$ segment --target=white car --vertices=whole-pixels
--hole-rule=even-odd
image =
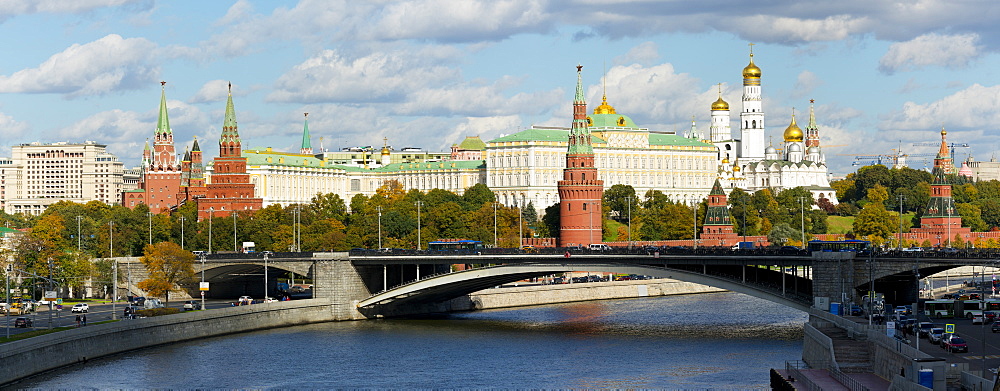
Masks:
[[[89,305],[86,303],[77,303],[72,307],[71,312],[74,313],[85,313],[89,312]]]
[[[972,316],[972,324],[984,324],[985,320],[985,316],[978,314]]]
[[[275,302],[279,301],[272,297],[265,297],[263,300],[264,303],[269,303]]]
[[[238,303],[241,305],[248,305],[253,303],[253,299],[249,296],[242,296],[238,299]]]

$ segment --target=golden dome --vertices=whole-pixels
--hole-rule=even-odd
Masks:
[[[716,110],[729,110],[729,104],[723,100],[720,95],[720,97],[711,105],[711,110],[715,111]]]
[[[738,172],[740,171],[740,167],[738,165],[734,165],[733,170],[734,172]]]
[[[390,155],[391,153],[388,147],[386,146],[385,145],[381,151],[381,155],[386,156],[386,155]]]
[[[794,113],[792,116],[791,124],[784,130],[783,137],[785,142],[802,142],[804,135],[802,130],[798,127],[796,123]]]
[[[612,106],[608,105],[606,100],[606,96],[602,96],[602,104],[594,109],[594,114],[616,114],[615,110]]]
[[[728,158],[729,157],[725,157],[722,161],[723,164],[729,164],[730,162]]]
[[[754,78],[759,79],[761,76],[761,69],[754,64],[753,59],[753,54],[751,53],[750,57],[750,62],[744,69],[742,74],[745,79]]]

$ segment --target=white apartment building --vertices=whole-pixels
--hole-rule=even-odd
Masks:
[[[123,163],[114,155],[106,152],[106,146],[92,141],[81,143],[60,142],[51,144],[33,143],[13,146],[11,158],[0,158],[0,202],[7,213],[21,213],[39,216],[49,205],[62,201],[84,203],[95,200],[110,204],[120,203],[124,187],[123,178],[124,170]]]

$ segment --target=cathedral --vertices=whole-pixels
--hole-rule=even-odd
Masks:
[[[810,100],[809,120],[805,132],[797,125],[793,109],[790,123],[782,134],[783,142],[780,150],[773,145],[765,145],[764,115],[761,88],[761,70],[754,62],[751,50],[750,62],[743,70],[743,105],[740,117],[740,139],[732,138],[730,125],[729,104],[722,99],[720,90],[719,98],[711,105],[711,121],[710,140],[719,150],[719,165],[720,177],[729,188],[739,187],[751,193],[765,188],[776,192],[786,189],[802,187],[810,191],[815,199],[825,198],[834,204],[838,203],[835,190],[830,187],[825,156],[820,145],[819,131],[813,106],[814,101]]]

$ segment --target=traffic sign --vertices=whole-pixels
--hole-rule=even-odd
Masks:
[[[945,327],[945,333],[951,333],[951,334],[955,333],[955,324],[946,324]]]
[[[209,289],[209,282],[200,282],[200,290],[203,291],[208,291]]]

